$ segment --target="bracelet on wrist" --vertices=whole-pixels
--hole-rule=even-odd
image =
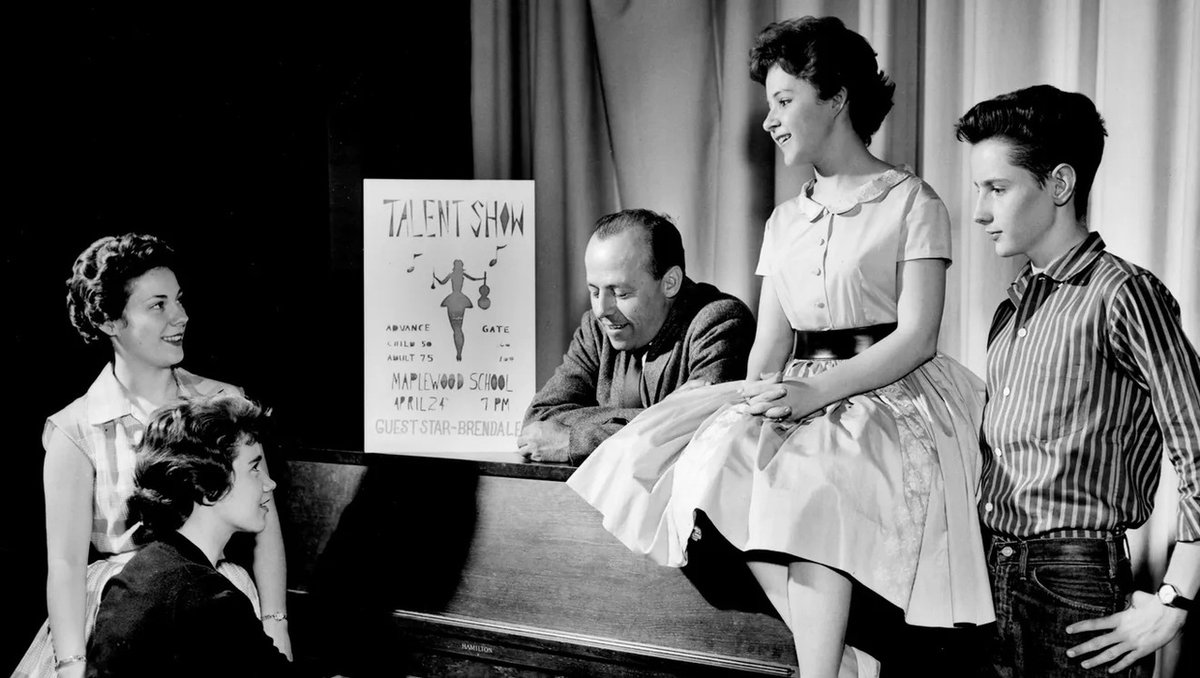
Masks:
[[[86,661],[86,655],[80,654],[68,656],[62,659],[55,658],[54,669],[57,671],[69,665]]]
[[[275,612],[262,615],[262,620],[265,621],[269,620],[278,621],[287,621],[287,614],[284,612]]]

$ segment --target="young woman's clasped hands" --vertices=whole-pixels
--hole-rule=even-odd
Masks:
[[[834,399],[823,393],[808,380],[804,379],[784,378],[781,372],[762,375],[759,380],[747,380],[740,392],[747,406],[746,413],[757,415],[776,422],[793,424],[801,422],[829,405]]]

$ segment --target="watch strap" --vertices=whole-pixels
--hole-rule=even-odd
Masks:
[[[1193,601],[1181,595],[1178,590],[1174,585],[1164,582],[1160,587],[1158,593],[1158,597],[1165,605],[1186,611],[1190,611],[1193,605]],[[1170,595],[1164,595],[1164,589],[1170,589]]]

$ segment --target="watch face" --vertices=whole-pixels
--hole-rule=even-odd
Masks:
[[[1171,584],[1163,584],[1158,591],[1158,596],[1161,602],[1165,605],[1171,606],[1174,602],[1178,594],[1177,590]]]

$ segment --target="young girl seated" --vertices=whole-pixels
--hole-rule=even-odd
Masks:
[[[85,674],[86,645],[94,625],[100,595],[109,579],[121,570],[141,545],[134,540],[140,526],[126,514],[136,463],[135,449],[153,412],[180,399],[220,393],[241,393],[238,387],[194,374],[181,366],[192,321],[183,305],[183,290],[176,274],[181,259],[169,245],[153,235],[130,233],[97,239],[78,255],[68,279],[66,300],[71,322],[86,343],[108,348],[111,358],[84,393],[46,420],[43,434],[48,616],[11,678],[82,678]],[[262,617],[262,627],[290,657],[290,640],[286,618],[286,570],[283,541],[276,513],[270,514],[266,529],[254,536],[252,572],[231,561],[222,561],[218,570],[239,588]]]
[[[700,516],[744,555],[748,567],[794,636],[799,675],[808,678],[880,675],[879,658],[845,644],[853,593],[873,592],[913,626],[984,625],[994,620],[975,508],[983,386],[967,369],[936,351],[951,249],[949,214],[935,192],[917,176],[875,157],[867,147],[891,107],[894,86],[879,68],[873,48],[838,19],[806,17],[771,24],[761,32],[751,55],[751,77],[764,85],[768,112],[763,124],[788,165],[812,165],[814,174],[795,197],[778,206],[766,224],[757,274],[763,275],[756,335],[746,371],[751,380],[678,391],[649,408],[598,447],[567,483],[603,514],[603,525],[628,547],[666,566],[684,566],[692,543],[705,537]]]
[[[87,676],[295,676],[291,663],[266,634],[248,598],[216,569],[227,543],[235,532],[261,533],[266,527],[275,482],[268,476],[262,444],[268,415],[262,408],[238,395],[216,395],[186,400],[157,412],[150,422],[140,448],[130,511],[141,519],[153,542],[142,549],[107,584],[87,651]]]

